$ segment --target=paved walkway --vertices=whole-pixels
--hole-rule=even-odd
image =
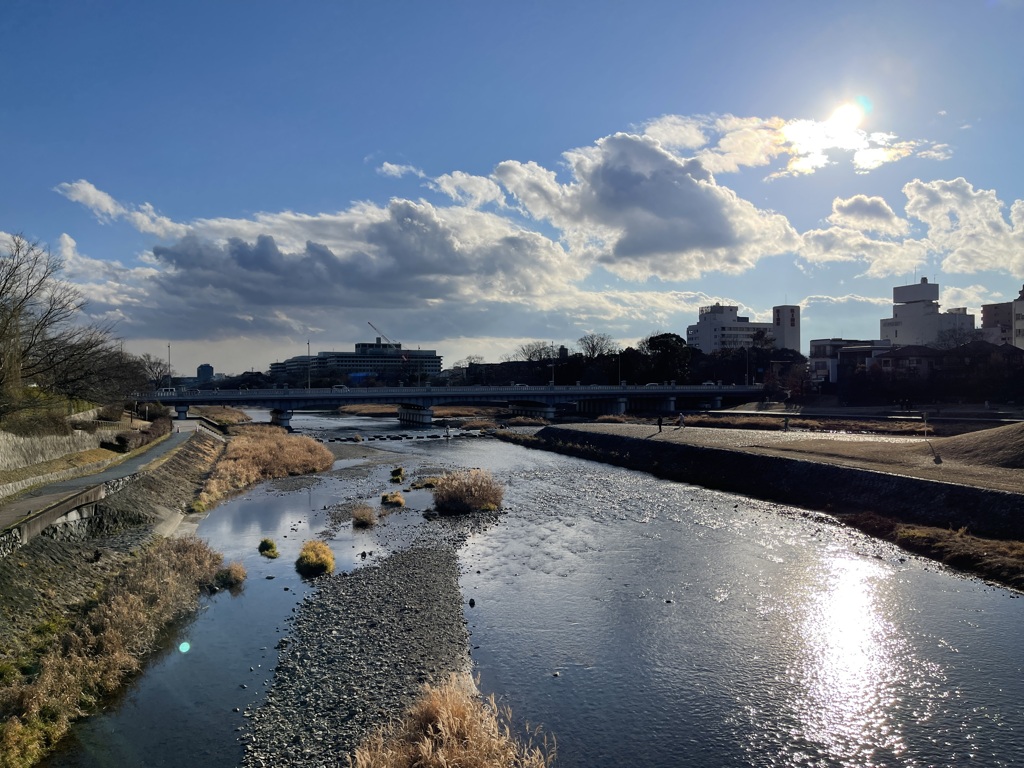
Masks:
[[[187,441],[197,427],[194,421],[173,422],[177,431],[161,442],[119,463],[98,472],[41,486],[18,495],[16,499],[6,502],[0,501],[0,532],[18,523],[30,515],[36,513],[88,488],[137,473],[141,468],[172,451]]]

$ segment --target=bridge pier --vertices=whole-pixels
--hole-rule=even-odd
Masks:
[[[398,406],[398,418],[400,423],[421,426],[428,426],[432,424],[433,420],[433,408],[403,404]]]
[[[186,420],[188,415],[189,408],[189,404],[175,404],[175,410],[177,414],[176,418],[179,420]]]
[[[555,415],[555,409],[554,405],[534,404],[529,405],[520,403],[514,404],[510,404],[510,413],[514,416],[523,416],[547,419],[553,419]]]
[[[286,429],[291,430],[290,421],[294,412],[291,410],[281,410],[275,409],[271,411],[271,424],[284,427]]]

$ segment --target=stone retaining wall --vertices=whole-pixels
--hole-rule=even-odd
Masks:
[[[535,435],[560,451],[652,473],[660,477],[777,502],[837,513],[872,512],[906,522],[955,529],[966,527],[973,535],[1024,540],[1024,494],[997,491],[817,462],[730,450],[580,431],[562,427],[546,427]]]

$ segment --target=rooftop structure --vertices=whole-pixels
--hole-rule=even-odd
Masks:
[[[346,375],[360,374],[380,378],[392,378],[406,376],[435,376],[441,373],[442,359],[434,350],[406,350],[397,342],[384,341],[378,336],[375,341],[355,343],[355,352],[320,351],[314,356],[298,356],[270,364],[271,375],[308,375],[315,378],[339,378]]]
[[[975,330],[975,317],[964,308],[954,308],[941,313],[938,302],[939,284],[929,283],[927,278],[922,278],[919,284],[893,287],[893,317],[880,320],[880,338],[896,345],[934,345],[942,342],[944,336],[951,334],[969,334]]]

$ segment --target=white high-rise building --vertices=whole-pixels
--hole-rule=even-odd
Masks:
[[[800,350],[800,307],[796,305],[782,305],[773,307],[773,321],[768,323],[750,322],[749,318],[738,316],[738,307],[716,304],[699,309],[698,323],[687,327],[687,344],[706,353],[727,349],[752,347],[754,334],[761,330],[771,341],[774,347]]]
[[[921,278],[920,283],[893,287],[893,317],[880,320],[880,338],[898,346],[917,345],[933,345],[940,341],[943,334],[950,332],[973,332],[975,328],[975,316],[968,313],[967,308],[954,308],[941,313],[938,302],[940,285],[928,282],[927,278]]]

